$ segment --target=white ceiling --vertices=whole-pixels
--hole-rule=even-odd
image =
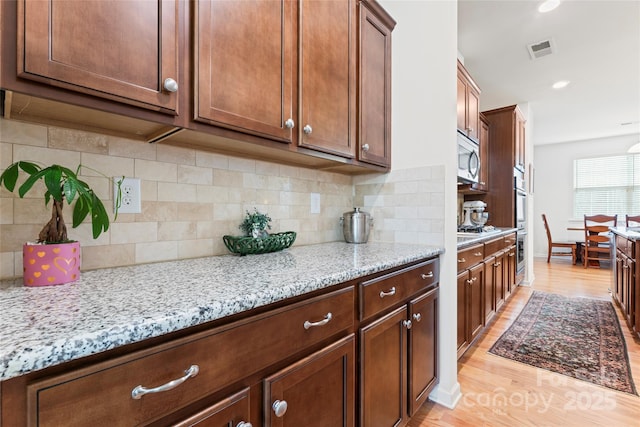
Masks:
[[[533,121],[532,143],[536,145],[623,135],[640,135],[640,0],[564,0],[557,9],[545,14],[539,13],[536,8],[543,1],[521,0],[458,0],[458,50],[463,57],[465,66],[481,88],[481,111],[528,102]],[[526,46],[549,38],[553,38],[556,49],[553,54],[532,60]],[[562,90],[553,90],[550,85],[559,80],[571,80],[569,86]]]

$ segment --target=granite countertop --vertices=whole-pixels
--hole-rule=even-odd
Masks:
[[[469,246],[493,239],[497,237],[503,236],[517,231],[517,228],[495,228],[492,232],[472,233],[458,233],[457,242],[457,248],[462,249]]]
[[[32,288],[22,286],[22,279],[0,281],[0,381],[89,355],[235,314],[424,258],[436,256],[444,252],[442,248],[423,245],[372,243],[356,245],[339,242],[322,244],[294,247],[281,252],[241,257],[230,255],[97,270],[84,272],[78,282],[59,286]]]
[[[636,240],[640,240],[640,227],[631,227],[619,226],[617,227],[612,227],[611,230],[614,233],[635,241]]]

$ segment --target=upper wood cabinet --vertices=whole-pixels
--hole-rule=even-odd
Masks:
[[[478,141],[480,136],[479,100],[480,94],[480,90],[463,65],[458,60],[457,67],[457,128],[473,140]]]
[[[298,145],[351,158],[355,157],[356,119],[356,0],[333,1],[299,0],[298,4],[299,82],[298,110],[299,114],[298,132],[299,138]]]
[[[291,142],[296,118],[293,111],[294,75],[294,26],[295,20],[293,3],[288,0],[269,1],[259,0],[239,1],[198,1],[195,7],[196,12],[194,33],[195,45],[195,83],[194,98],[195,120],[265,136],[285,142]]]
[[[481,161],[490,164],[489,175],[490,186],[487,194],[484,199],[491,211],[490,224],[501,227],[516,227],[515,212],[514,167],[522,173],[524,169],[525,137],[525,119],[516,105],[482,112],[489,125],[489,158]]]
[[[359,94],[358,158],[362,161],[383,166],[390,166],[391,160],[391,33],[396,23],[377,3],[361,1],[359,12],[360,17],[359,30]]]
[[[17,69],[18,77],[40,81],[48,84],[171,114],[178,114],[178,98],[180,91],[188,91],[188,86],[183,86],[179,68],[180,54],[180,22],[182,5],[176,0],[134,1],[75,1],[63,0],[31,1],[19,0],[18,4],[17,51]]]
[[[296,142],[299,146],[351,158],[355,157],[356,111],[356,0],[334,1],[302,0],[255,0],[251,1],[198,1],[195,34],[196,44],[195,119],[288,142]]]

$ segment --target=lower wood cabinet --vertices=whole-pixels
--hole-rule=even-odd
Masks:
[[[323,427],[330,426],[355,426],[355,340],[353,334],[287,367],[264,380],[264,425],[276,427],[297,426]]]
[[[485,323],[484,314],[484,293],[485,295],[484,263],[480,263],[461,273],[457,276],[458,288],[458,337],[457,341],[458,345],[458,357],[460,357],[471,343],[481,332]]]
[[[437,380],[437,332],[439,259],[432,258],[367,276],[354,287],[356,281],[341,284],[307,298],[299,298],[293,303],[282,302],[270,310],[190,333],[181,332],[180,337],[157,339],[152,346],[133,345],[131,351],[121,348],[0,382],[0,427],[66,427],[96,425],[113,426],[208,426],[217,427],[288,426],[333,427],[398,426],[406,423],[428,397]]]
[[[458,359],[462,356],[478,337],[515,290],[516,286],[516,256],[515,233],[496,238],[458,251],[457,302],[457,339]]]
[[[437,332],[438,298],[439,290],[436,283],[420,294],[394,309],[380,318],[360,328],[360,397],[361,401],[360,414],[360,423],[361,427],[380,426],[401,426],[407,423],[410,418],[427,399],[437,380]]]
[[[174,427],[190,427],[194,426],[201,427],[223,427],[227,426],[240,427],[252,427],[252,424],[246,421],[250,419],[250,388],[245,388],[239,392],[199,412],[185,420],[177,423]]]

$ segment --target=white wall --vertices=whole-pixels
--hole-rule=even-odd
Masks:
[[[620,136],[566,143],[534,146],[535,170],[535,201],[532,221],[534,225],[534,256],[547,257],[547,240],[542,223],[541,214],[546,214],[554,240],[583,240],[580,231],[568,231],[567,227],[582,225],[582,219],[573,217],[573,159],[586,158],[623,154],[640,139],[638,135]]]
[[[457,379],[456,332],[457,317],[456,260],[457,243],[456,234],[456,70],[457,46],[457,2],[453,0],[447,1],[416,1],[382,0],[381,4],[398,22],[393,34],[392,139],[393,143],[392,166],[393,171],[436,165],[444,165],[445,179],[443,233],[445,253],[441,258],[442,265],[441,272],[439,337],[439,385],[431,395],[432,399],[448,407],[453,407],[461,396]]]

